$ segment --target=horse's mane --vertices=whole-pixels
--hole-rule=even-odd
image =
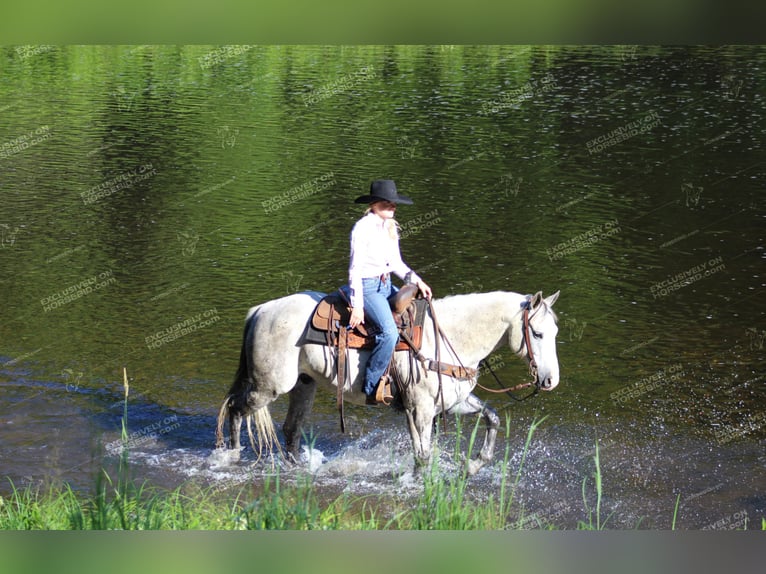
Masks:
[[[501,294],[514,294],[513,292],[497,290],[496,291],[486,292],[481,292],[463,293],[447,295],[447,296],[434,299],[437,301],[441,301],[449,303],[456,299],[473,298],[475,297],[488,295],[496,293]]]
[[[485,295],[493,294],[495,293],[500,294],[517,295],[523,297],[520,293],[508,291],[496,290],[497,291],[485,292],[478,292],[459,294],[454,294],[444,297],[435,299],[436,302],[442,303],[448,306],[455,304],[457,299],[467,299]],[[543,303],[546,313],[550,313],[553,317],[555,322],[558,323],[558,317],[555,311],[543,300]]]

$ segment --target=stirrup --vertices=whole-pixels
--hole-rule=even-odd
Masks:
[[[391,391],[391,378],[387,375],[383,375],[380,380],[376,390],[376,394],[375,396],[376,402],[381,403],[387,406],[390,405],[394,397]]]

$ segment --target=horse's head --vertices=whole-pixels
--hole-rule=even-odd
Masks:
[[[537,292],[534,296],[529,296],[523,304],[522,321],[522,340],[521,351],[525,354],[535,379],[534,383],[539,389],[547,391],[553,390],[559,384],[559,368],[556,349],[557,317],[551,308],[561,292],[557,292],[544,299],[541,292]]]

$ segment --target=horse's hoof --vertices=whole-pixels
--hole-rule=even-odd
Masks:
[[[467,461],[466,465],[466,469],[469,476],[475,475],[483,466],[484,462],[479,459],[473,459]]]
[[[226,448],[216,448],[208,458],[210,463],[215,466],[226,466],[230,464],[238,462],[240,459],[240,449],[235,450]]]
[[[295,452],[290,450],[286,450],[286,455],[284,458],[285,462],[292,466],[298,465],[299,463],[298,457],[297,457]]]

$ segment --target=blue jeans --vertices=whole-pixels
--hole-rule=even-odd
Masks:
[[[372,326],[376,329],[375,345],[371,352],[367,363],[363,389],[365,393],[369,395],[374,393],[379,381],[389,364],[398,340],[398,331],[389,306],[388,298],[399,290],[391,284],[390,275],[384,283],[379,277],[363,279],[363,294],[365,318],[365,324],[369,331]]]

